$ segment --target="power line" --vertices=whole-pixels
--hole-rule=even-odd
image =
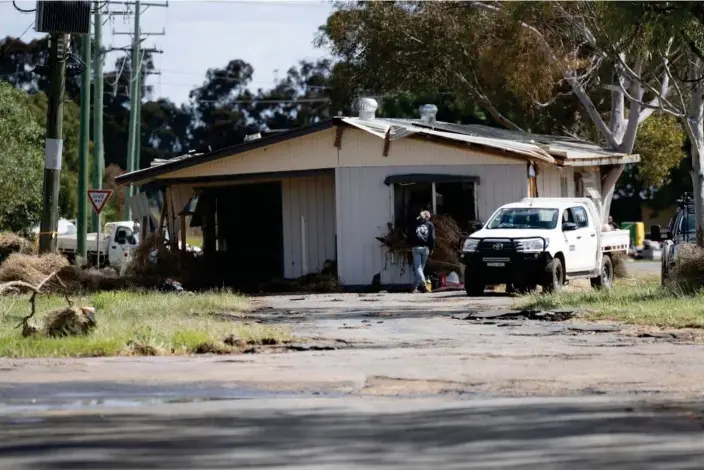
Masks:
[[[36,21],[32,21],[30,24],[24,31],[17,39],[18,41],[22,39],[25,34],[34,26],[35,22]]]
[[[29,13],[36,12],[36,8],[35,8],[31,10],[24,10],[17,6],[16,1],[17,0],[13,0],[12,3],[15,9],[23,13]]]

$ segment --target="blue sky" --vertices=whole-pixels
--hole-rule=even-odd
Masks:
[[[204,1],[170,0],[168,8],[149,7],[141,18],[143,32],[160,32],[165,28],[166,36],[151,36],[144,44],[164,51],[154,59],[162,75],[150,78],[156,96],[167,96],[178,103],[186,101],[191,88],[202,83],[207,68],[222,67],[231,59],[243,59],[255,68],[252,89],[271,87],[276,77],[283,77],[289,67],[302,59],[313,59],[326,56],[326,51],[314,48],[312,42],[318,27],[324,23],[332,8],[328,0],[295,1],[291,0],[227,1]],[[0,1],[0,37],[22,35],[34,20],[33,14],[23,14],[14,9],[11,1]],[[112,31],[132,31],[131,18],[115,17],[104,28],[104,45],[121,47],[129,44],[129,36],[113,36]],[[17,1],[19,7],[26,9],[34,9],[35,1]],[[41,36],[31,28],[23,36],[24,40]],[[105,61],[108,68],[114,62],[116,55],[111,53]],[[111,6],[113,10],[123,9],[118,6]],[[150,0],[162,4],[164,0]]]

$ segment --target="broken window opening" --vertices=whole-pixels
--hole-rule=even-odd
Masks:
[[[396,226],[405,230],[413,224],[421,211],[428,210],[434,215],[448,216],[454,220],[463,232],[470,233],[477,219],[475,195],[475,183],[465,181],[461,182],[438,182],[398,183],[394,184],[394,222]]]

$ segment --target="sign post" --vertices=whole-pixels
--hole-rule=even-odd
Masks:
[[[112,194],[113,190],[90,189],[87,192],[88,198],[98,218],[97,236],[96,240],[97,246],[97,255],[96,264],[98,269],[100,269],[100,255],[101,233],[100,213],[103,210]]]

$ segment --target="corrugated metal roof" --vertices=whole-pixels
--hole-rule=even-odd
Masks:
[[[534,144],[507,139],[441,130],[441,126],[429,127],[415,125],[415,121],[396,119],[364,119],[349,117],[339,118],[343,122],[384,138],[389,131],[390,141],[415,134],[424,134],[449,140],[493,149],[511,153],[517,156],[532,160],[538,160],[550,163],[555,163],[555,159],[545,150]]]
[[[409,134],[422,133],[516,153],[523,156],[552,163],[558,162],[567,165],[599,165],[602,159],[612,163],[634,163],[640,160],[638,155],[630,155],[605,149],[593,143],[571,137],[536,134],[497,128],[481,125],[470,125],[456,124],[439,121],[429,123],[414,119],[379,118],[371,120],[365,120],[357,118],[341,118],[345,122],[367,130],[376,135],[384,137],[386,129],[391,128],[393,133],[401,134],[402,130]]]

